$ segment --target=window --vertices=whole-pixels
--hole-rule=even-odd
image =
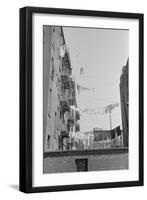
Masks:
[[[54,76],[54,60],[52,56],[51,70],[51,75],[50,75],[53,82]]]
[[[50,148],[50,135],[48,135],[47,138],[47,147]]]
[[[52,89],[50,88],[49,90],[50,94],[49,94],[48,107],[48,117],[51,118],[51,114],[52,102]]]
[[[88,171],[88,159],[76,159],[75,161],[77,169],[77,171]]]

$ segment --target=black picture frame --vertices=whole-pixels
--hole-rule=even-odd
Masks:
[[[143,14],[137,13],[127,13],[113,12],[99,11],[81,10],[63,9],[53,8],[31,7],[25,7],[20,9],[20,65],[20,128],[20,146],[19,150],[20,156],[20,170],[19,174],[20,180],[19,179],[20,185],[19,187],[20,191],[28,193],[41,192],[46,192],[76,190],[92,189],[105,188],[128,187],[133,186],[143,186],[144,181],[143,164],[143,124],[144,126],[143,117],[143,41],[144,43],[143,34],[143,26],[144,22],[143,18]],[[139,22],[139,180],[133,181],[117,182],[81,184],[79,185],[50,186],[40,187],[32,187],[32,175],[33,174],[32,163],[33,158],[32,155],[32,118],[32,109],[33,105],[32,100],[33,96],[32,79],[33,75],[32,66],[32,42],[33,38],[32,33],[32,17],[34,13],[48,13],[56,15],[56,14],[76,16],[85,16],[114,18],[133,19],[137,19]]]

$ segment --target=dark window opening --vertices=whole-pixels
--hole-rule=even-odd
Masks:
[[[77,169],[77,171],[88,171],[88,159],[76,159],[75,161]]]
[[[47,145],[49,149],[50,147],[50,135],[48,135],[47,140]]]
[[[54,61],[52,57],[52,62],[51,67],[52,65],[51,72],[51,78],[53,82],[54,76]]]

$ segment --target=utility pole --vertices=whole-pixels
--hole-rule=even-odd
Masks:
[[[112,121],[111,114],[111,110],[109,113],[110,125],[110,130],[112,130]]]
[[[110,104],[105,107],[105,113],[107,114],[108,113],[109,114],[110,126],[110,130],[112,130],[112,118],[111,117],[112,111],[114,108],[119,106],[119,104],[117,103],[113,104]]]

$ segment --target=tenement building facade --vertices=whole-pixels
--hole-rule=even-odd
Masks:
[[[48,26],[44,25],[43,28],[43,89],[43,124],[44,146],[44,152],[51,151],[69,150],[72,149],[72,145],[70,135],[74,132],[79,131],[80,129],[78,121],[80,117],[77,107],[75,86],[75,82],[72,75],[72,71],[69,52],[66,44],[62,27]]]
[[[128,77],[129,63],[129,59],[128,59],[126,64],[122,69],[122,73],[120,79],[120,94],[121,106],[122,122],[123,141],[123,145],[126,147],[128,147],[129,131],[129,82]]]

